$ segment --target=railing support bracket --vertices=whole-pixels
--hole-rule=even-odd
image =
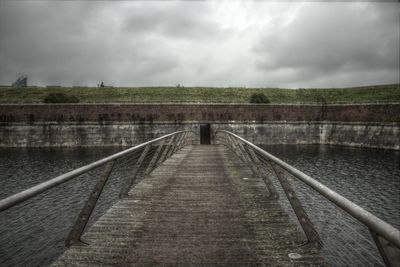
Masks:
[[[375,232],[373,230],[369,229],[379,251],[386,266],[391,267],[395,267],[400,266],[400,249],[396,247],[390,242],[379,235]]]
[[[86,244],[85,242],[81,241],[81,237],[98,200],[103,189],[112,171],[113,167],[115,163],[115,159],[107,164],[104,173],[98,181],[89,197],[86,202],[72,228],[65,242],[66,246],[68,247],[72,245],[79,245]]]

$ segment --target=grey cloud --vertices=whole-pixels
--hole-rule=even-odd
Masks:
[[[204,3],[203,2],[169,2],[163,5],[152,3],[134,3],[132,7],[128,9],[130,14],[124,22],[122,30],[124,32],[141,35],[145,35],[149,33],[162,35],[167,38],[200,39],[220,38],[225,31],[218,29],[218,22],[210,19],[209,16],[212,12],[209,5]]]
[[[399,20],[393,4],[380,5],[369,3],[367,7],[361,8],[353,5],[348,8],[343,8],[343,3],[333,3],[327,4],[313,3],[308,6],[304,6],[298,16],[288,25],[264,35],[259,44],[255,45],[253,52],[260,56],[255,65],[262,71],[267,72],[287,69],[291,70],[285,78],[301,81],[312,79],[318,80],[321,75],[333,77],[342,72],[354,72],[357,82],[364,83],[359,79],[360,71],[364,73],[374,71],[380,72],[384,70],[392,74],[399,71]],[[394,74],[388,81],[397,82]]]
[[[10,63],[2,66],[0,78],[7,78],[9,84],[17,74],[26,74],[39,84],[88,84],[93,85],[100,80],[104,80],[110,83],[125,82],[117,78],[129,76],[137,81],[139,77],[142,79],[154,72],[173,69],[177,63],[175,58],[164,46],[141,39],[128,40],[123,32],[122,35],[114,24],[107,24],[107,8],[112,8],[113,4],[102,2],[92,3],[88,2],[80,3],[63,2],[53,3],[46,2],[42,3],[35,2],[19,6],[12,6],[2,18],[0,32],[5,38],[0,41],[0,61]],[[128,74],[121,74],[121,69]],[[80,20],[83,16],[85,20]]]
[[[294,15],[290,24],[284,25],[281,18],[275,18],[274,27],[259,27],[268,19],[275,16],[268,3],[253,2],[254,9],[241,8],[240,2],[235,2],[240,8],[229,10],[229,4],[218,10],[218,2],[146,1],[115,2],[103,1],[90,1],[22,2],[0,1],[0,84],[10,84],[20,74],[27,74],[32,84],[93,85],[102,80],[108,84],[128,86],[153,85],[172,85],[176,84],[214,86],[291,86],[295,87],[318,86],[343,86],[367,83],[381,83],[398,82],[395,77],[399,70],[399,17],[394,3],[386,4],[367,3],[347,5],[342,3],[323,4],[319,3],[301,3],[299,12]],[[241,29],[237,28],[238,14],[247,12],[243,24],[249,19],[255,20]]]

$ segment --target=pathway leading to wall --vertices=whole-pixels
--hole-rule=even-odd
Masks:
[[[288,216],[277,200],[269,200],[265,185],[261,178],[252,177],[251,172],[246,166],[238,162],[225,147],[217,145],[188,146],[167,160],[131,190],[128,197],[119,201],[82,237],[90,246],[72,246],[52,265],[57,266],[204,266],[281,266],[310,265],[317,266],[325,264],[317,249],[301,245],[305,243],[305,238],[297,226],[290,221]],[[290,259],[288,253],[297,253],[302,256],[298,259]]]

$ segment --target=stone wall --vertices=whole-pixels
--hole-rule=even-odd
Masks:
[[[158,122],[156,123],[128,124],[117,123],[101,125],[94,123],[73,124],[69,123],[36,123],[28,125],[20,123],[16,123],[0,126],[0,147],[49,147],[92,146],[129,146],[140,143],[171,132],[184,129],[199,132],[199,123],[174,123]],[[390,149],[400,150],[400,126],[395,123],[361,123],[301,122],[276,122],[254,123],[211,123],[211,130],[224,129],[229,130],[257,144],[327,144]]]
[[[322,122],[269,122],[261,124],[237,124],[215,125],[214,127],[220,129],[225,129],[233,132],[256,144],[319,144],[340,145],[357,147],[380,148],[400,150],[400,125],[395,123],[366,123]]]
[[[190,129],[199,132],[200,124],[205,123],[210,123],[212,131],[219,129],[225,129],[230,130],[257,144],[327,144],[394,149],[400,150],[400,104],[382,105],[330,105],[326,106],[310,105],[245,105],[201,104],[193,105],[185,104],[157,105],[153,104],[129,105],[82,105],[0,105],[0,147],[104,146],[131,146],[174,131],[185,129]]]
[[[199,126],[192,124],[170,123],[161,122],[157,123],[141,123],[127,124],[117,123],[113,124],[83,123],[76,124],[72,123],[60,123],[51,122],[47,123],[34,123],[30,124],[16,123],[0,126],[0,146],[6,147],[10,146],[15,147],[54,147],[95,146],[130,146],[141,143],[172,132],[185,129],[191,129],[198,131]]]

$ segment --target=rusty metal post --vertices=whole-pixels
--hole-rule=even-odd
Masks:
[[[68,247],[72,245],[82,245],[87,244],[81,241],[81,237],[98,200],[103,189],[112,171],[113,167],[115,163],[115,159],[106,165],[105,171],[101,178],[98,181],[93,190],[79,214],[77,219],[74,224],[65,242],[66,246]]]
[[[270,193],[269,198],[274,199],[278,199],[279,197],[279,195],[271,181],[268,176],[267,176],[265,171],[263,171],[262,163],[255,153],[251,147],[248,147],[247,149],[249,152],[250,157],[252,158],[255,163],[260,176],[263,180],[269,192]],[[245,144],[245,148],[246,150],[246,145]]]
[[[153,169],[154,165],[155,165],[160,153],[163,146],[165,142],[165,139],[163,139],[157,148],[157,149],[151,160],[144,173],[144,175],[148,175]]]
[[[129,178],[125,186],[122,187],[119,196],[119,198],[122,198],[128,196],[128,193],[134,182],[138,173],[139,173],[140,168],[144,161],[149,151],[150,147],[150,145],[147,145],[142,152],[133,169],[133,173],[132,174]]]
[[[391,267],[400,266],[400,249],[395,246],[389,241],[385,239],[379,235],[371,229],[369,229],[379,251],[386,266]]]
[[[317,245],[320,249],[323,245],[322,241],[320,238],[312,223],[302,205],[296,194],[292,188],[291,188],[290,184],[287,179],[286,174],[279,166],[272,162],[270,162],[271,166],[277,177],[289,201],[294,212],[297,217],[300,224],[308,240],[308,244]]]

